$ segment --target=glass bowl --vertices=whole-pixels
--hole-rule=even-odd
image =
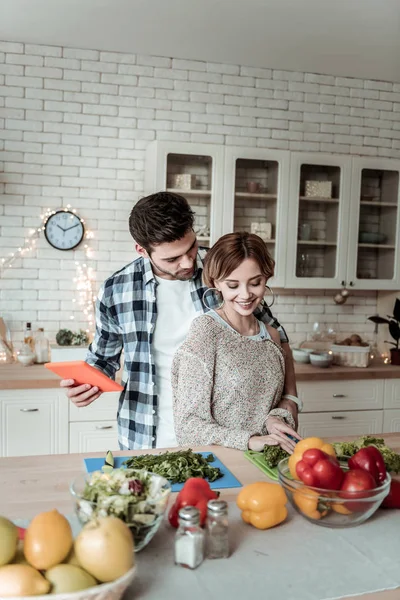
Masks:
[[[293,508],[308,521],[317,525],[333,528],[343,528],[355,526],[364,522],[374,514],[384,499],[389,493],[391,478],[388,473],[382,485],[374,489],[361,492],[342,492],[310,487],[300,481],[293,479],[290,473],[287,457],[278,463],[278,478]],[[347,461],[339,461],[343,470],[348,470]]]
[[[99,471],[89,474],[82,474],[73,480],[70,486],[70,492],[74,502],[76,514],[80,522],[84,524],[100,516],[116,516],[125,522],[131,530],[134,540],[135,552],[142,550],[153,538],[160,526],[166,510],[171,489],[170,483],[164,478],[156,474],[144,470],[126,469],[115,469],[109,473]],[[146,493],[138,491],[137,485],[145,478],[148,483]],[[99,484],[102,490],[106,489],[108,493],[97,494]]]

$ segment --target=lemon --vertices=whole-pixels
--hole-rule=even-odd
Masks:
[[[33,596],[47,594],[50,588],[50,584],[39,572],[29,565],[17,564],[10,564],[0,568],[0,597]]]
[[[16,526],[8,519],[4,517],[0,517],[0,566],[5,565],[12,561],[17,551],[18,537],[18,531]]]

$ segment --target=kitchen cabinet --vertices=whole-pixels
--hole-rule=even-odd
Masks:
[[[384,411],[383,432],[400,432],[400,409],[392,409],[394,410],[389,409]]]
[[[195,229],[200,244],[207,247],[213,244],[222,234],[222,211],[224,164],[224,148],[219,145],[154,141],[148,145],[146,156],[145,193],[149,194],[164,190],[182,195],[187,199],[195,214]]]
[[[120,393],[118,392],[108,392],[102,394],[99,398],[86,407],[78,408],[72,402],[68,402],[69,406],[69,422],[100,421],[109,421],[114,420],[115,422],[118,408],[118,404]]]
[[[385,381],[385,388],[384,409],[400,409],[400,379],[391,379]]]
[[[119,450],[118,440],[117,423],[115,419],[110,421],[100,421],[80,422],[70,423],[69,428],[69,453],[104,452],[108,450]]]
[[[383,410],[371,411],[361,411],[348,411],[316,413],[301,413],[299,416],[299,433],[302,437],[317,436],[322,438],[332,436],[358,435],[375,434],[382,433],[383,429]]]
[[[246,231],[258,234],[266,241],[268,248],[276,263],[274,276],[269,283],[276,287],[284,287],[285,281],[286,253],[286,227],[288,206],[289,152],[282,151],[232,147],[225,148],[224,199],[222,233],[229,233],[235,231]]]
[[[356,289],[398,290],[400,286],[400,271],[399,248],[400,217],[399,204],[400,193],[399,180],[400,169],[399,161],[384,159],[378,159],[361,157],[353,159],[351,194],[351,209],[349,217],[349,237],[346,283]]]
[[[298,383],[298,393],[304,404],[303,412],[299,416],[299,432],[303,437],[315,435],[321,437],[340,435],[359,435],[381,433],[385,431],[384,424],[384,406],[385,384],[390,381],[378,380],[371,380],[335,381],[329,382],[304,382]]]
[[[373,158],[300,153],[292,153],[290,159],[290,205],[287,232],[287,254],[286,287],[297,288],[339,288],[343,286],[356,289],[398,290],[400,285],[399,235],[400,227],[399,195],[400,191],[399,181],[400,169],[398,161]],[[318,195],[318,186],[325,189],[324,195]]]
[[[337,381],[325,382],[302,382],[297,384],[298,394],[304,404],[304,413],[319,413],[335,411],[352,410],[362,411],[365,410],[379,410],[384,408],[384,389],[385,381],[381,379],[373,380]]]
[[[68,453],[68,404],[64,394],[60,395],[59,390],[49,390],[17,390],[0,392],[0,455],[5,457],[10,456],[39,455]]]
[[[290,193],[286,239],[287,251],[286,286],[292,288],[340,288],[342,281],[346,279],[346,261],[349,230],[348,225],[351,179],[351,157],[303,153],[290,153]]]
[[[148,146],[146,159],[145,192],[150,193],[166,189],[185,195],[196,214],[195,227],[200,243],[206,246],[212,245],[222,234],[239,230],[253,231],[266,238],[268,246],[276,261],[276,273],[271,285],[296,289],[338,289],[344,286],[356,289],[396,290],[400,288],[400,254],[399,250],[400,222],[399,200],[400,196],[400,167],[398,161],[378,158],[235,147],[214,145],[155,141]],[[177,189],[177,185],[186,185],[186,189]]]

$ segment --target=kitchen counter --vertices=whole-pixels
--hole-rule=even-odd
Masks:
[[[2,491],[0,501],[0,514],[12,518],[29,518],[41,511],[49,510],[55,507],[66,514],[71,514],[73,510],[71,499],[68,488],[69,484],[83,469],[83,454],[62,455],[9,458],[0,458],[0,487]],[[269,480],[265,475],[245,459],[242,452],[221,447],[212,446],[194,449],[201,451],[213,451],[220,459],[244,485],[256,481]],[[386,592],[357,596],[358,600],[399,600],[399,589]],[[400,433],[384,435],[387,444],[400,453]],[[239,490],[235,489],[221,490],[221,498],[230,501],[234,501]],[[115,455],[133,455],[143,453],[158,452],[146,450],[130,452],[116,452]],[[348,437],[336,437],[336,441],[352,439]],[[93,454],[93,456],[104,456],[104,454]]]
[[[400,379],[400,366],[393,366],[389,364],[373,363],[367,368],[345,367],[334,366],[329,368],[321,368],[315,367],[309,364],[301,364],[295,363],[296,382],[323,381],[351,380],[372,379]],[[33,365],[26,368],[18,363],[12,364],[0,364],[0,390],[23,389],[46,389],[59,387],[60,378],[47,369],[42,365]]]
[[[310,364],[295,363],[296,382],[321,381],[375,379],[396,379],[400,378],[400,366],[372,362],[370,366],[366,368],[351,367],[333,366],[326,368],[315,367]]]

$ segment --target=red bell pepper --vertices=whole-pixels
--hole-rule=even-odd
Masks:
[[[172,526],[176,528],[178,527],[178,515],[180,508],[187,506],[192,506],[198,508],[200,512],[200,524],[204,525],[207,513],[207,504],[209,500],[218,498],[218,494],[211,489],[209,484],[205,479],[199,478],[190,478],[185,482],[184,486],[176,498],[176,499],[169,512],[169,521]]]
[[[332,490],[336,490],[340,489],[344,474],[337,459],[327,454],[321,450],[312,448],[307,450],[303,453],[302,458],[296,465],[296,472],[299,478],[308,486]]]
[[[400,480],[396,480],[392,479],[389,493],[383,501],[381,505],[382,508],[395,508],[400,509]]]
[[[18,539],[20,540],[24,540],[25,536],[26,529],[21,527],[17,526],[18,534]]]
[[[375,446],[370,446],[361,449],[349,459],[348,464],[350,470],[357,469],[361,469],[370,473],[375,480],[376,484],[380,485],[385,481],[386,475],[386,469],[383,457],[380,451]]]

